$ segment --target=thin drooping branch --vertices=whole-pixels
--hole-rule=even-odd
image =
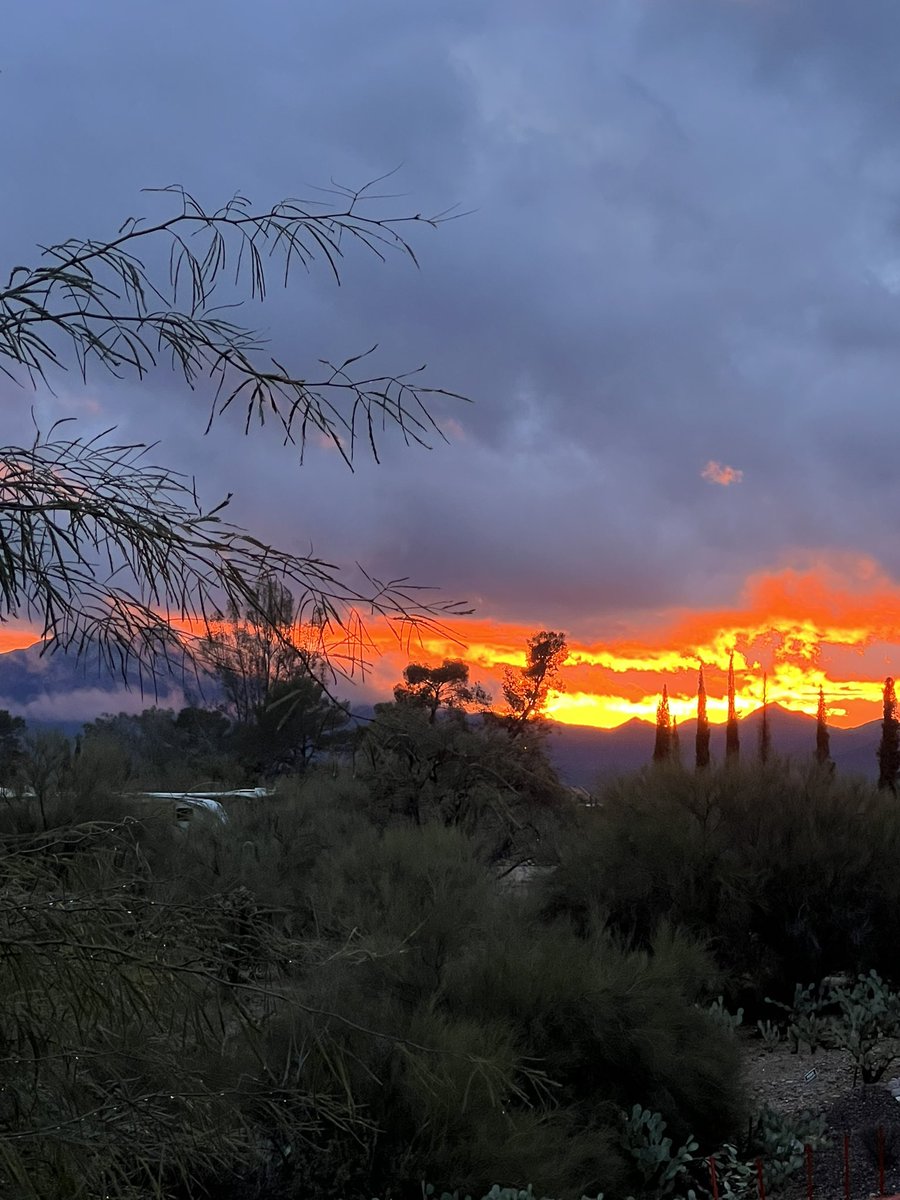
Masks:
[[[403,580],[381,581],[362,575],[359,587],[347,581],[336,565],[311,555],[296,555],[273,549],[223,518],[230,496],[208,511],[201,506],[192,481],[148,462],[146,446],[115,444],[106,433],[89,439],[66,438],[56,425],[47,438],[37,437],[31,448],[0,447],[0,619],[23,617],[42,622],[41,636],[56,646],[81,652],[95,647],[106,664],[125,674],[130,662],[149,669],[158,660],[181,662],[227,610],[258,606],[258,579],[265,574],[281,580],[295,597],[299,619],[321,638],[320,653],[338,670],[349,671],[364,662],[364,618],[384,617],[400,631],[409,621],[435,621],[462,611],[459,604],[428,600],[425,591]]]
[[[241,298],[264,300],[271,268],[285,284],[293,267],[323,267],[339,283],[348,248],[357,246],[383,260],[395,252],[417,262],[405,232],[410,224],[437,225],[452,215],[379,217],[371,207],[386,200],[370,185],[358,191],[334,187],[323,202],[288,200],[259,212],[241,195],[209,213],[181,186],[156,189],[166,201],[174,196],[178,209],[154,224],[130,218],[109,241],[71,240],[44,248],[39,266],[15,266],[0,294],[0,370],[14,381],[51,384],[53,373],[75,362],[83,379],[96,364],[117,377],[141,377],[167,363],[192,390],[204,386],[210,405],[207,425],[235,403],[245,406],[245,425],[273,418],[302,457],[310,434],[333,445],[351,468],[361,443],[377,459],[380,434],[394,425],[407,443],[426,444],[439,430],[428,405],[437,397],[456,394],[422,383],[421,370],[383,375],[360,368],[377,347],[338,363],[319,361],[315,379],[292,370],[266,353],[263,337],[234,318]],[[0,621],[14,616],[37,621],[48,644],[80,653],[95,646],[104,662],[126,674],[129,663],[152,668],[160,660],[179,663],[222,612],[252,608],[259,578],[275,577],[292,591],[301,618],[319,632],[319,656],[345,673],[364,661],[366,616],[387,617],[401,633],[418,623],[463,611],[455,603],[423,602],[423,591],[404,580],[380,581],[359,570],[356,584],[325,559],[275,550],[222,518],[230,497],[208,510],[200,504],[192,481],[148,462],[145,445],[116,444],[107,433],[90,439],[64,436],[57,426],[29,447],[0,446]]]
[[[46,380],[49,368],[63,368],[72,354],[84,379],[93,360],[118,378],[130,373],[140,378],[164,360],[194,389],[204,378],[213,387],[209,422],[236,402],[245,405],[247,423],[272,417],[280,424],[286,441],[297,446],[301,455],[311,432],[327,439],[351,466],[360,440],[377,459],[379,430],[396,425],[407,442],[427,445],[429,437],[442,436],[428,405],[437,396],[463,398],[420,381],[423,367],[395,374],[356,372],[377,346],[337,363],[320,360],[318,378],[299,375],[266,353],[263,336],[222,314],[238,306],[219,302],[217,290],[224,284],[229,294],[263,301],[267,291],[267,268],[280,259],[279,277],[286,283],[293,266],[309,271],[321,262],[339,284],[347,245],[360,247],[383,260],[392,252],[417,260],[403,231],[411,222],[435,226],[452,215],[389,217],[370,216],[364,207],[381,199],[368,187],[358,191],[336,188],[337,207],[288,199],[263,212],[253,212],[247,198],[237,195],[220,209],[207,213],[183,187],[152,189],[178,198],[179,212],[152,225],[131,217],[110,241],[73,240],[43,248],[43,265],[14,268],[0,296],[0,369],[15,380],[15,367],[23,368],[33,381]],[[156,254],[160,244],[169,251],[166,283],[155,281],[142,253]]]

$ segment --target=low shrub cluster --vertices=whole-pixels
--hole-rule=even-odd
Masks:
[[[615,783],[602,793],[599,804],[583,811],[578,827],[563,851],[560,867],[543,885],[544,912],[566,916],[582,929],[599,918],[629,944],[646,945],[662,919],[689,930],[708,945],[725,975],[727,996],[761,1016],[765,995],[788,1001],[797,979],[818,979],[844,971],[877,969],[888,978],[897,970],[893,918],[900,904],[900,810],[893,795],[815,767],[802,768],[776,761],[763,766],[725,767],[696,772],[667,767],[648,770]]]
[[[503,887],[465,831],[435,823],[383,827],[365,818],[365,790],[351,778],[310,776],[268,801],[232,807],[227,823],[195,821],[189,830],[137,808],[106,819],[2,834],[0,1050],[6,1070],[0,1098],[0,1175],[4,1195],[196,1197],[371,1196],[378,1188],[414,1195],[421,1179],[482,1194],[495,1179],[529,1181],[548,1195],[629,1194],[641,1186],[642,1175],[623,1135],[622,1114],[638,1103],[653,1106],[677,1136],[713,1146],[744,1121],[734,1038],[707,1012],[712,963],[692,938],[662,927],[644,948],[630,948],[602,925],[576,931],[566,920],[546,919],[523,890]]]
[[[885,1073],[884,1034],[900,1027],[900,1004],[889,980],[900,824],[891,799],[860,785],[783,765],[691,773],[667,766],[618,782],[594,806],[575,809],[531,736],[526,743],[456,714],[435,722],[409,704],[381,710],[344,768],[309,766],[268,799],[230,801],[225,823],[200,814],[184,829],[169,807],[126,798],[115,745],[89,740],[79,756],[66,758],[56,740],[31,749],[31,771],[41,788],[5,796],[0,811],[0,1060],[0,1192],[11,1197],[189,1200],[420,1197],[425,1179],[437,1194],[512,1196],[491,1184],[500,1179],[556,1197],[708,1195],[708,1156],[715,1153],[723,1195],[746,1192],[762,1156],[769,1186],[780,1187],[822,1130],[744,1106],[737,1030],[744,1012],[769,1044],[789,1038],[845,1046],[866,1080]],[[794,992],[793,980],[843,970],[852,978]],[[522,863],[542,866],[527,885],[509,883]]]

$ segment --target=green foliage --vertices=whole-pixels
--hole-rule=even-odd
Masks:
[[[699,1143],[690,1138],[674,1151],[671,1137],[664,1136],[667,1125],[659,1113],[649,1111],[636,1104],[624,1121],[624,1139],[626,1148],[634,1161],[645,1189],[658,1196],[665,1196],[673,1191],[687,1170]]]
[[[798,1052],[801,1045],[805,1045],[810,1053],[814,1053],[819,1047],[830,1045],[833,1034],[833,1021],[822,1016],[823,1010],[828,1007],[829,1000],[816,984],[802,985],[796,983],[792,1002],[788,1004],[766,996],[766,1002],[788,1013],[786,1035],[793,1043],[795,1052]]]
[[[657,707],[655,744],[653,754],[653,762],[658,763],[668,761],[672,756],[672,747],[673,731],[668,698],[667,687],[664,683],[662,695]]]
[[[757,1021],[756,1030],[767,1049],[774,1049],[782,1042],[782,1032],[778,1024],[768,1019]]]
[[[897,705],[894,680],[890,676],[885,680],[883,692],[883,711],[882,734],[877,753],[879,768],[878,788],[884,790],[888,790],[896,796],[898,775],[900,771],[900,722],[897,715]]]
[[[743,1023],[744,1009],[739,1007],[735,1013],[729,1012],[725,1005],[724,996],[720,995],[708,1006],[709,1015],[727,1030],[734,1033]]]
[[[841,982],[824,981],[821,985],[796,985],[793,1003],[787,1004],[769,999],[770,1003],[787,1012],[787,1034],[797,1045],[805,1042],[813,1052],[819,1045],[846,1050],[864,1084],[873,1084],[881,1080],[897,1056],[892,1040],[900,1038],[900,995],[873,970],[866,974],[860,974],[855,981]]]
[[[885,1040],[900,1037],[900,995],[886,984],[873,969],[866,975],[859,975],[856,981],[849,986],[841,985],[829,988],[830,998],[838,1004],[839,1014],[836,1024],[837,1044],[849,1052],[864,1084],[879,1082],[898,1054],[885,1048]]]
[[[0,938],[4,968],[0,985],[0,1049],[5,1067],[0,1102],[4,1136],[0,1137],[0,1187],[4,1195],[63,1200],[77,1194],[121,1197],[198,1195],[202,1181],[217,1177],[224,1184],[266,1172],[274,1145],[299,1144],[309,1131],[331,1120],[344,1125],[353,1119],[335,1086],[313,1097],[300,1079],[286,1090],[292,1063],[267,1037],[266,1027],[280,1008],[275,964],[283,955],[261,915],[237,914],[238,895],[192,898],[172,892],[169,880],[150,877],[134,833],[138,823],[133,818],[57,829],[6,843],[2,850],[5,881],[0,897]],[[252,936],[264,986],[251,993],[231,968],[231,947]]]
[[[404,682],[394,688],[395,701],[399,704],[408,704],[423,708],[428,714],[429,723],[434,724],[441,707],[455,709],[486,708],[491,698],[479,684],[469,684],[469,666],[460,660],[445,660],[441,666],[433,667],[411,662],[403,671]]]
[[[504,671],[502,689],[509,710],[508,729],[513,736],[519,736],[528,724],[541,715],[546,705],[550,687],[559,687],[558,674],[569,653],[565,633],[543,630],[528,639],[525,665],[518,669],[508,668]]]
[[[24,750],[24,740],[26,729],[24,718],[12,716],[7,710],[0,710],[0,788],[14,788],[19,776]]]
[[[48,829],[48,808],[51,802],[58,798],[71,762],[71,746],[67,738],[57,729],[39,730],[27,736],[21,768],[23,782],[33,795],[39,812],[43,829]]]
[[[93,780],[120,809],[92,822],[52,826],[59,808],[47,805],[48,831],[0,838],[5,883],[0,892],[0,951],[5,955],[0,1020],[6,1055],[18,1058],[0,1093],[0,1117],[16,1137],[0,1144],[0,1190],[63,1200],[78,1178],[87,1193],[122,1198],[214,1195],[281,1200],[328,1194],[363,1200],[383,1188],[424,1179],[482,1196],[493,1179],[533,1181],[536,1194],[624,1196],[642,1184],[641,1163],[623,1141],[622,1110],[658,1113],[673,1140],[714,1147],[744,1124],[734,1035],[707,1011],[713,968],[702,946],[673,930],[659,928],[646,948],[630,949],[597,922],[578,933],[566,922],[545,919],[527,893],[499,886],[480,836],[451,821],[383,821],[372,803],[373,780],[311,770],[266,800],[229,802],[227,824],[195,822],[182,832],[168,814],[115,798],[110,785],[123,765],[95,729],[69,769],[81,773],[80,818]],[[485,769],[502,746],[510,771],[503,787],[515,812],[515,779],[529,787],[529,747],[498,729],[476,730],[409,710],[418,736],[454,735],[449,744]],[[178,722],[151,720],[169,732]]]
[[[227,780],[241,777],[228,745],[230,722],[220,713],[194,708],[185,708],[180,713],[155,707],[136,714],[105,715],[86,725],[83,733],[82,754],[98,754],[102,745],[107,756],[116,755],[124,759],[125,769],[121,782],[132,789],[168,790],[220,784]]]
[[[333,701],[324,684],[324,663],[317,651],[321,630],[278,577],[263,571],[255,582],[250,598],[241,605],[232,604],[205,639],[203,657],[224,692],[227,710],[234,719],[234,728],[221,736],[245,775],[253,780],[306,769],[318,752],[332,742],[349,720],[348,708]]]
[[[279,682],[270,688],[266,703],[254,712],[252,722],[235,727],[229,742],[244,771],[252,779],[307,770],[318,754],[343,745],[347,738],[341,735],[349,723],[348,707],[337,704],[326,691],[320,679],[306,671]]]
[[[726,995],[758,1010],[766,994],[788,999],[796,977],[821,978],[841,970],[895,969],[895,942],[890,932],[900,901],[900,812],[889,793],[815,768],[796,769],[776,760],[766,764],[688,772],[658,767],[607,786],[598,805],[582,810],[578,827],[560,844],[560,868],[539,885],[546,912],[565,914],[582,929],[597,915],[626,940],[646,946],[661,918],[671,921],[708,942],[727,979]]]
[[[747,1157],[751,1159],[761,1158],[763,1162],[765,1186],[772,1190],[781,1190],[791,1177],[803,1168],[805,1161],[804,1147],[808,1145],[815,1150],[829,1145],[825,1117],[807,1110],[789,1117],[765,1105],[758,1112],[752,1125],[747,1148]]]
[[[401,822],[423,825],[433,822],[464,831],[478,846],[485,861],[507,866],[552,853],[555,830],[572,818],[573,808],[537,738],[511,739],[495,721],[468,721],[460,711],[451,711],[432,725],[425,706],[404,704],[376,705],[376,717],[364,732],[355,754],[356,774],[369,790],[373,815],[385,825]]]

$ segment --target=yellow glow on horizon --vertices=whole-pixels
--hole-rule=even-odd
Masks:
[[[900,587],[870,560],[846,557],[749,577],[740,603],[728,611],[676,610],[636,619],[619,618],[614,626],[631,632],[593,639],[568,636],[569,654],[560,676],[561,690],[551,693],[546,714],[560,722],[611,729],[634,718],[653,722],[663,683],[668,689],[670,713],[681,723],[696,716],[697,669],[704,667],[709,721],[718,725],[727,719],[726,675],[730,654],[734,654],[737,712],[744,717],[762,704],[764,672],[768,701],[791,711],[815,715],[820,686],[825,694],[829,723],[850,728],[879,716],[884,676],[900,672]],[[447,623],[449,636],[424,636],[414,657],[431,662],[460,657],[471,665],[471,676],[493,693],[497,707],[502,707],[501,679],[505,666],[523,666],[526,640],[539,628],[491,618],[466,618]],[[388,658],[375,666],[374,676],[386,681],[402,660],[380,636],[373,639]]]
[[[651,614],[611,614],[610,632],[604,632],[604,617],[598,617],[595,634],[582,616],[580,636],[568,633],[569,654],[560,674],[561,689],[550,693],[547,715],[560,722],[610,729],[636,718],[653,722],[664,683],[668,690],[670,712],[680,724],[695,717],[698,668],[704,667],[709,721],[718,725],[727,719],[726,670],[733,652],[738,713],[745,716],[763,703],[763,673],[767,674],[767,701],[792,711],[815,714],[820,686],[824,691],[830,724],[851,727],[879,717],[884,677],[900,673],[900,587],[869,560],[845,558],[750,576],[739,603],[725,610],[669,610]],[[388,699],[406,663],[462,659],[470,665],[470,677],[492,693],[497,710],[501,709],[503,669],[524,666],[527,639],[542,627],[565,629],[565,621],[524,623],[489,616],[443,620],[440,628],[416,627],[398,621],[368,620],[360,648],[339,629],[329,636],[329,651],[348,663],[360,649],[369,663],[363,699]],[[31,629],[0,624],[0,652],[31,646],[38,636]],[[201,622],[180,621],[177,627],[196,635],[204,632]]]

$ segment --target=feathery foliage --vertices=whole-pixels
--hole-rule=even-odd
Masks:
[[[405,231],[410,224],[437,225],[448,216],[380,217],[370,211],[379,198],[371,189],[333,192],[324,203],[289,200],[258,212],[241,195],[210,212],[180,186],[157,190],[176,210],[153,223],[131,217],[110,240],[75,239],[43,248],[39,266],[14,266],[0,295],[0,369],[13,381],[52,386],[58,372],[74,364],[84,381],[95,366],[118,378],[143,378],[163,366],[209,397],[208,424],[235,404],[245,407],[245,426],[273,418],[301,457],[311,434],[327,440],[351,466],[361,443],[377,458],[379,430],[394,425],[408,443],[424,444],[439,431],[427,405],[435,396],[451,394],[419,382],[419,374],[381,375],[361,368],[369,353],[329,365],[313,378],[296,374],[267,354],[262,336],[233,318],[234,301],[266,299],[268,272],[276,265],[285,284],[292,269],[322,265],[338,282],[348,248],[358,247],[383,259],[394,252],[416,261]],[[117,443],[109,431],[91,438],[67,435],[56,425],[29,445],[0,447],[0,620],[12,616],[37,621],[50,645],[82,652],[94,646],[103,660],[124,672],[131,661],[150,668],[162,656],[181,664],[186,624],[204,634],[218,612],[257,605],[256,582],[266,574],[294,591],[299,612],[321,632],[321,651],[352,667],[362,652],[361,613],[379,614],[400,623],[459,610],[458,604],[429,603],[403,580],[383,581],[362,575],[355,585],[323,558],[277,551],[223,519],[230,496],[210,508],[201,504],[193,481],[151,463],[147,446]],[[168,271],[156,271],[161,251],[168,256]]]

